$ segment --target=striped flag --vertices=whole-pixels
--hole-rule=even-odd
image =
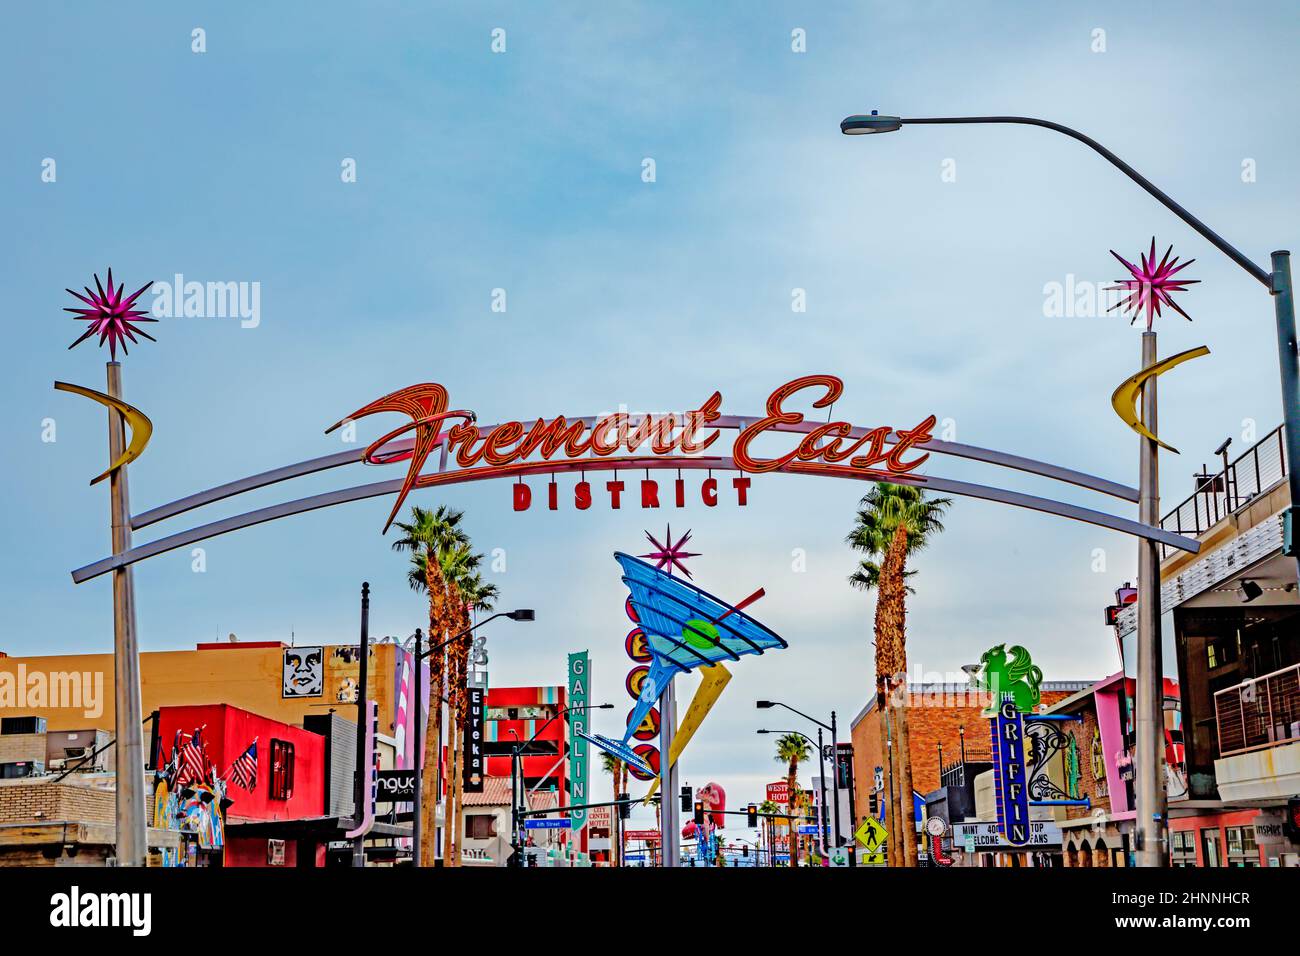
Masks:
[[[250,792],[255,789],[257,777],[257,740],[256,737],[243,754],[233,762],[227,776],[236,784]]]
[[[181,767],[177,780],[177,784],[198,783],[204,781],[206,758],[201,737],[202,728],[197,728],[186,744],[181,747]]]

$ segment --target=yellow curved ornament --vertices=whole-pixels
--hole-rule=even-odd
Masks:
[[[1138,398],[1146,381],[1167,371],[1186,361],[1209,354],[1210,350],[1203,345],[1174,355],[1157,362],[1125,380],[1113,392],[1111,402],[1116,414],[1132,429],[1139,434],[1153,441],[1159,446],[1177,454],[1178,450],[1162,441],[1144,425],[1140,418],[1137,406]]]
[[[666,765],[661,754],[661,770],[674,765],[695,733],[726,687],[732,676],[724,665],[720,663],[699,668],[702,680],[682,721],[676,730]],[[659,788],[661,777],[656,776],[642,802],[647,805]]]
[[[81,395],[120,412],[125,418],[131,434],[129,445],[119,458],[111,464],[107,470],[91,480],[92,486],[139,457],[149,442],[153,429],[151,421],[143,412],[119,399],[95,390],[73,384],[55,381],[54,389],[70,392]]]

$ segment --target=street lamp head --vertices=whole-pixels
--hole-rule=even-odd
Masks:
[[[755,702],[758,709],[770,709],[775,705],[774,702],[766,700],[759,700]]]
[[[507,613],[506,616],[515,621],[530,622],[535,621],[535,611],[532,609],[518,609]]]
[[[596,705],[595,709],[613,709],[614,705],[611,703],[603,703],[605,704]]]
[[[756,733],[765,735],[771,733],[771,731],[766,729],[757,729]]]
[[[878,115],[878,111],[873,110],[870,114],[858,114],[849,116],[842,120],[840,126],[842,133],[846,135],[861,135],[897,131],[903,123],[899,117]]]

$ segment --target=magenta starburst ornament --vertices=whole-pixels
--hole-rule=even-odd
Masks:
[[[1139,267],[1128,261],[1113,250],[1111,254],[1129,270],[1132,278],[1117,280],[1117,285],[1107,287],[1107,291],[1123,291],[1129,293],[1108,310],[1132,311],[1133,323],[1145,308],[1148,331],[1152,330],[1154,318],[1161,315],[1162,306],[1168,306],[1190,321],[1190,316],[1172,300],[1171,293],[1185,292],[1187,286],[1201,281],[1178,278],[1177,274],[1196,260],[1192,259],[1180,265],[1177,257],[1170,259],[1172,244],[1167,250],[1162,259],[1156,264],[1156,244],[1153,236],[1149,253],[1141,255]]]
[[[693,533],[689,529],[681,538],[674,542],[671,533],[671,529],[669,525],[663,544],[647,531],[645,535],[656,550],[639,556],[655,561],[658,569],[666,569],[671,575],[675,567],[688,578],[692,577],[683,560],[700,555],[683,550]]]
[[[90,308],[64,308],[89,323],[87,330],[70,345],[69,350],[93,335],[98,334],[100,347],[108,342],[111,359],[115,361],[118,344],[127,355],[127,339],[134,344],[138,342],[136,334],[156,342],[152,336],[136,326],[141,322],[157,322],[156,318],[148,317],[146,311],[132,308],[139,296],[153,285],[151,281],[129,296],[123,296],[124,284],[114,287],[112,272],[108,269],[106,291],[97,274],[94,277],[97,292],[85,287],[85,296],[70,289],[66,290]]]

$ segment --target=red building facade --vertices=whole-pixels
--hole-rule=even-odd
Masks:
[[[317,734],[225,704],[161,707],[158,713],[159,754],[164,765],[169,759],[178,730],[186,739],[200,728],[206,757],[222,777],[226,777],[234,761],[256,742],[256,780],[250,790],[229,781],[226,796],[229,803],[224,814],[224,824],[290,822],[318,819],[324,815],[325,777],[325,739]],[[228,866],[323,865],[325,845],[260,834],[256,837],[226,836],[222,864]]]

